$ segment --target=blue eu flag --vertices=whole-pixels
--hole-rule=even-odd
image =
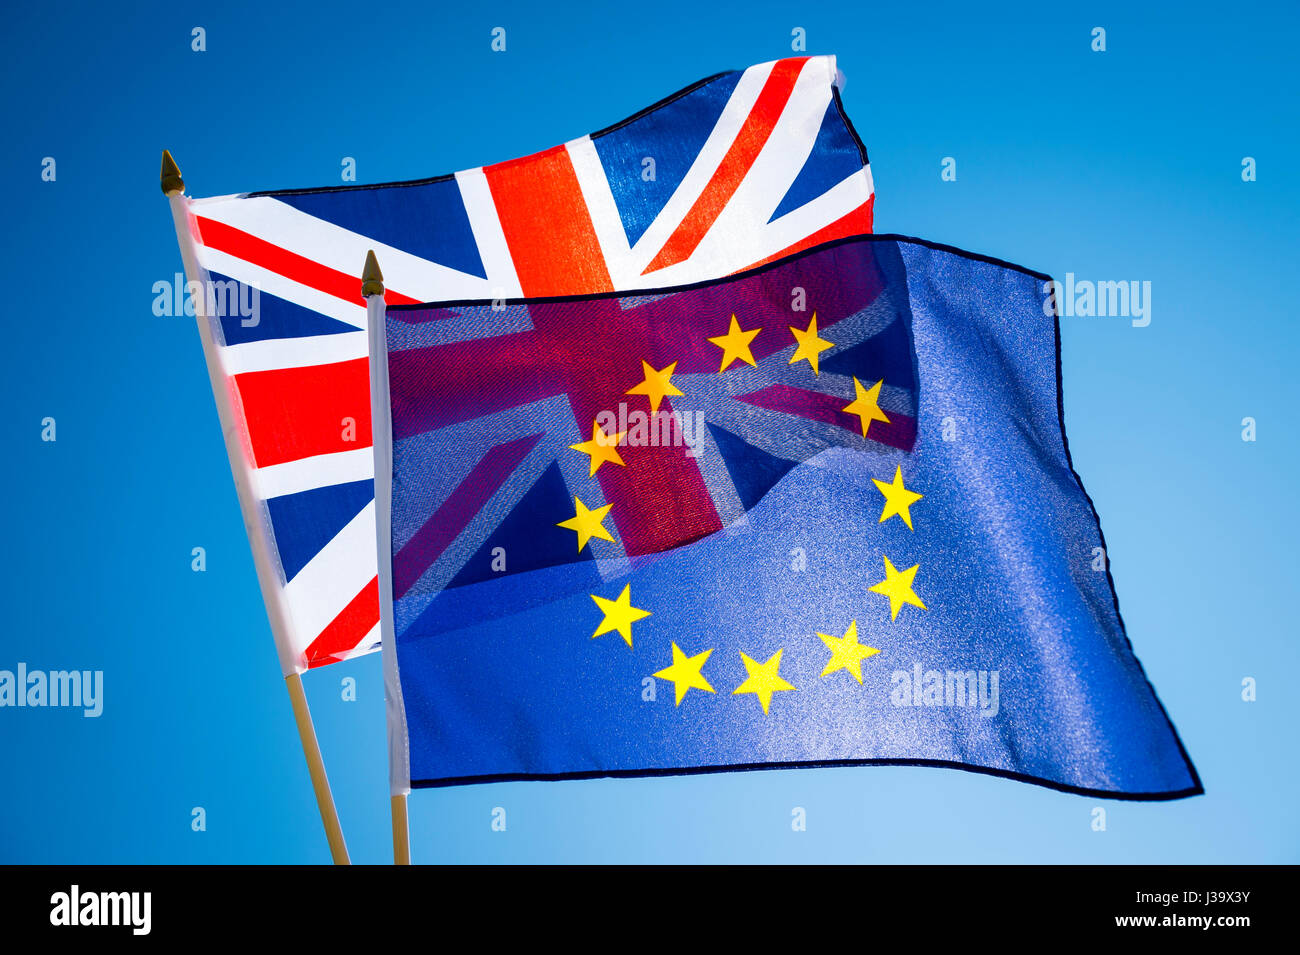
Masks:
[[[376,416],[376,448],[391,450],[391,469],[379,469],[380,525],[392,540],[383,560],[391,702],[399,729],[398,769],[413,785],[867,763],[935,765],[981,771],[1088,794],[1155,799],[1199,794],[1199,779],[1129,644],[1118,612],[1097,517],[1068,458],[1060,410],[1057,325],[1047,276],[912,238],[865,236],[820,246],[718,282],[634,293],[389,307],[384,327],[389,400]]]

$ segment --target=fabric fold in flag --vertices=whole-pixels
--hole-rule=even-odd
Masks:
[[[216,355],[215,379],[230,389],[245,456],[231,465],[255,492],[262,513],[245,516],[278,560],[280,607],[297,670],[326,664],[375,649],[379,637],[374,548],[354,546],[373,525],[373,508],[361,508],[340,528],[338,498],[352,505],[357,483],[373,480],[364,306],[358,275],[368,250],[375,251],[386,278],[388,304],[584,293],[657,287],[718,278],[822,240],[871,231],[874,193],[865,149],[841,108],[833,56],[812,56],[777,61],[709,77],[611,127],[526,157],[411,182],[263,192],[186,201],[200,275],[190,277],[214,289],[211,323]],[[702,518],[701,534],[715,526]]]
[[[377,406],[376,440],[385,450],[380,527],[392,527],[380,572],[392,580],[390,725],[405,727],[394,786],[400,786],[878,763],[939,766],[984,772],[1094,796],[1163,800],[1202,792],[1198,777],[1124,633],[1097,518],[1066,449],[1058,380],[1058,330],[1047,276],[959,250],[892,235],[831,241],[720,280],[638,291],[388,307],[383,334],[388,400]]]

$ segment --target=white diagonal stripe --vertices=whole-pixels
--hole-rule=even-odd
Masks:
[[[361,329],[365,329],[366,311],[364,305],[345,301],[337,297],[302,284],[260,266],[208,247],[199,246],[197,250],[200,262],[205,269],[222,274],[292,303]]]
[[[489,290],[483,297],[519,297],[523,294],[488,183],[481,167],[458,172],[455,176],[488,282]],[[447,294],[436,297],[444,301],[455,300],[458,296]]]
[[[272,197],[262,196],[227,202],[206,204],[199,210],[199,214],[243,231],[325,266],[359,278],[367,251],[373,250],[384,274],[386,288],[420,301],[490,297],[489,281],[449,268],[308,214]]]
[[[827,227],[867,201],[872,195],[871,173],[868,167],[863,167],[821,195],[764,227],[745,234],[729,246],[708,237],[697,251],[697,256],[703,256],[702,267],[708,262],[708,256],[739,255],[745,264],[755,263],[775,255]]]
[[[632,249],[628,268],[639,276],[671,237],[713,176],[752,110],[775,64],[767,63],[751,67],[744,71],[727,104],[701,150],[671,198]]]
[[[314,489],[373,478],[373,451],[368,447],[315,456],[260,468],[253,474],[254,488],[260,499],[267,499]]]
[[[731,239],[733,233],[740,234],[763,227],[775,211],[811,155],[832,97],[831,87],[824,73],[810,60],[798,76],[787,101],[770,134],[739,185],[712,225],[710,232]]]
[[[296,624],[295,639],[304,640],[303,644],[294,648],[300,654],[318,636],[377,574],[377,559],[375,555],[375,505],[373,500],[355,517],[287,583],[284,589],[285,597]]]

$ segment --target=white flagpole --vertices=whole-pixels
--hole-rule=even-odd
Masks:
[[[391,534],[392,437],[383,277],[373,251],[367,253],[363,272],[362,292],[367,308],[376,509],[376,543],[377,547],[381,637],[385,691],[390,774],[390,808],[395,865],[410,865],[410,847],[407,802],[410,786],[405,714],[398,675],[392,615]]]
[[[213,331],[214,317],[207,312],[207,274],[199,262],[180,170],[167,150],[163,150],[160,186],[170,205],[209,376],[255,567],[291,704],[333,862],[345,866],[350,861],[301,680],[301,657],[293,651],[289,636],[289,618],[281,600],[275,560],[266,530],[268,520],[264,505],[253,492],[250,482],[251,468],[239,463],[252,461],[251,449],[247,448],[232,408],[228,386],[219,362]]]

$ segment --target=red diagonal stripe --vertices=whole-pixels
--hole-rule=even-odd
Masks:
[[[613,285],[566,147],[558,146],[538,154],[483,168],[524,296],[565,295],[613,290]]]
[[[226,224],[200,216],[193,216],[194,221],[199,229],[202,243],[207,247],[228,254],[345,301],[364,306],[365,301],[361,293],[361,276],[342,272],[290,251]],[[390,305],[399,304],[414,304],[419,301],[389,289],[385,293],[385,302]]]
[[[563,392],[566,382],[562,369],[537,334],[530,330],[440,345],[394,351],[389,354],[391,400],[393,411],[393,438],[398,439],[530,403]]]
[[[317,455],[371,447],[371,432],[368,359],[361,358],[339,363],[251,372],[234,376],[233,381],[240,401],[257,468]],[[354,423],[350,433],[344,419],[351,419]]]
[[[861,418],[842,410],[852,399],[792,387],[782,384],[774,384],[755,392],[736,396],[736,400],[761,408],[799,416],[829,424],[857,434],[861,437]],[[883,409],[890,422],[872,421],[869,427],[867,440],[883,443],[909,452],[916,441],[916,420],[899,412]]]
[[[499,445],[487,452],[449,496],[392,558],[393,600],[400,600],[464,529],[496,492],[543,435],[538,433]]]
[[[772,132],[792,93],[796,81],[808,57],[779,60],[774,66],[752,109],[719,166],[683,220],[643,274],[647,274],[683,261],[691,256],[744,179]]]
[[[357,646],[379,621],[378,581],[376,576],[363,588],[303,652],[308,669],[336,662]]]

